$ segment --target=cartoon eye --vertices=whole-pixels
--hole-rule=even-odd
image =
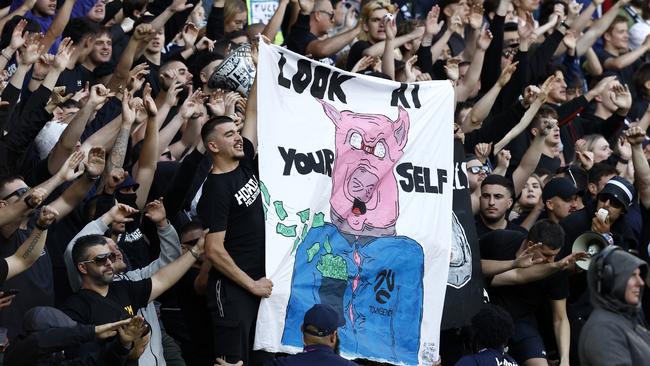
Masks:
[[[355,132],[351,134],[350,139],[350,145],[356,149],[361,149],[362,147],[363,142],[362,141],[362,136],[357,132]]]
[[[374,155],[379,158],[382,159],[385,157],[386,150],[384,145],[382,142],[378,142],[375,146],[373,152]]]

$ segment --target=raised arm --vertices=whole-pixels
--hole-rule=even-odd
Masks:
[[[152,28],[155,30],[161,29],[165,29],[165,24],[171,19],[174,14],[181,12],[185,10],[193,7],[193,4],[187,4],[187,0],[173,0],[171,4],[159,15],[150,23]]]
[[[205,238],[201,237],[196,244],[187,252],[171,263],[158,270],[151,278],[152,284],[152,288],[149,300],[151,302],[176,283],[203,254],[204,250]]]
[[[468,116],[469,120],[469,126],[479,126],[487,117],[499,94],[502,89],[510,80],[517,67],[518,62],[510,64],[504,68],[498,80],[489,91],[474,104]],[[465,127],[465,123],[463,123],[463,129]]]
[[[47,30],[42,42],[46,50],[49,50],[56,40],[62,33],[70,18],[71,13],[76,1],[77,0],[65,0],[62,6],[56,11],[56,15],[54,19]]]
[[[395,38],[397,31],[396,22],[396,18],[383,18],[383,20],[386,34],[384,51],[382,57],[382,72],[387,75],[388,75],[391,80],[395,80],[395,50],[394,44]]]
[[[623,54],[617,57],[611,57],[603,61],[603,67],[606,69],[610,69],[619,70],[631,65],[636,61],[646,54],[650,48],[650,35],[648,35],[642,44],[637,48],[629,52]]]
[[[544,102],[539,96],[528,109],[523,116],[518,124],[511,130],[496,144],[494,148],[494,152],[497,153],[510,143],[513,139],[521,133],[524,132]]]
[[[127,45],[123,51],[113,74],[107,85],[109,89],[115,90],[120,86],[124,86],[127,82],[130,75],[130,71],[137,53],[156,33],[151,24],[144,23],[137,26]]]
[[[245,119],[244,125],[241,133],[242,137],[243,137],[251,141],[256,151],[257,151],[257,83],[257,76],[256,76],[250,91],[248,97],[246,108]]]
[[[8,269],[7,280],[26,270],[38,260],[44,247],[47,236],[47,227],[54,222],[58,215],[57,211],[48,206],[44,206],[41,210],[36,225],[27,239],[17,250],[15,254],[5,259],[8,265]]]
[[[137,163],[137,167],[134,167],[134,178],[140,185],[136,192],[137,194],[137,209],[144,209],[151,186],[157,165],[159,155],[157,155],[159,134],[156,122],[157,109],[151,95],[151,88],[148,83],[144,88],[143,99],[148,115],[146,130],[141,152],[140,157]]]
[[[518,197],[525,185],[527,180],[534,172],[540,160],[545,142],[546,136],[551,133],[551,130],[556,126],[552,126],[545,121],[541,121],[546,125],[541,126],[541,127],[530,145],[524,154],[519,164],[513,173],[512,178],[516,197]]]
[[[612,7],[600,18],[594,22],[587,32],[582,35],[578,41],[576,48],[578,56],[582,56],[586,51],[589,48],[596,42],[609,27],[615,18],[619,13],[621,7],[627,4],[630,0],[620,0],[612,5]],[[603,0],[597,0],[594,2],[602,4]]]
[[[638,126],[628,129],[625,133],[628,141],[630,142],[632,150],[632,158],[634,169],[634,182],[638,191],[638,194],[641,202],[646,209],[650,209],[650,167],[643,150],[642,142],[645,140],[646,136],[645,130]]]
[[[276,9],[273,15],[261,33],[268,38],[273,41],[281,27],[287,8],[289,4],[289,0],[280,0]]]

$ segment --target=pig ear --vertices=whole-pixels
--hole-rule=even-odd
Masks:
[[[337,127],[341,119],[341,115],[339,111],[336,108],[324,101],[319,99],[316,99],[323,107],[325,113]]]
[[[399,112],[398,117],[394,124],[393,128],[395,137],[399,147],[399,150],[402,150],[406,144],[408,136],[408,131],[410,126],[410,122],[408,114],[406,110],[399,106],[398,108]]]

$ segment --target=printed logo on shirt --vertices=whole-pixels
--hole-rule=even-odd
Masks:
[[[143,235],[138,227],[136,230],[130,233],[127,233],[124,238],[124,241],[128,243],[132,243],[137,241],[141,239]],[[122,234],[121,233],[118,237],[118,242],[121,238]]]
[[[124,309],[130,316],[134,316],[134,314],[133,309],[131,305],[128,305],[124,307]]]
[[[77,80],[77,87],[82,87],[82,81],[81,80]]]
[[[247,207],[251,205],[255,200],[259,196],[260,192],[258,180],[253,176],[234,196],[239,206],[243,204]]]
[[[497,366],[518,366],[518,364],[517,363],[509,362],[509,361],[505,359],[501,360],[497,357],[495,357],[495,361]]]

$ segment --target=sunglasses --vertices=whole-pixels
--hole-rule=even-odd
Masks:
[[[485,166],[475,166],[471,167],[468,167],[468,171],[472,173],[473,174],[478,174],[482,172],[486,174],[490,173],[489,172],[489,168]]]
[[[14,191],[2,199],[3,200],[7,200],[12,197],[16,196],[19,198],[23,196],[28,190],[29,192],[30,187],[23,187]]]
[[[108,260],[112,263],[114,263],[116,259],[116,254],[112,252],[109,253],[97,255],[96,257],[92,258],[94,259],[78,262],[83,264],[90,263],[94,263],[99,266],[101,266],[106,265]]]
[[[610,194],[606,193],[602,193],[598,195],[598,200],[603,203],[609,201],[609,204],[614,208],[618,209],[622,209],[625,207],[624,206],[617,198]]]

